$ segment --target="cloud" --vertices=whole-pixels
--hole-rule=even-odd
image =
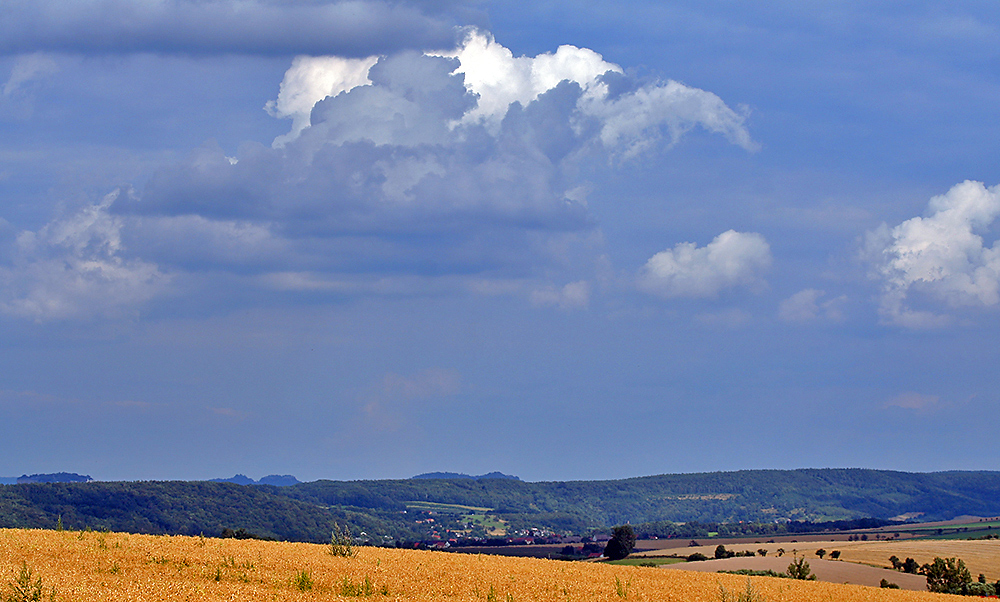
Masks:
[[[386,374],[380,381],[372,385],[361,397],[363,418],[368,426],[383,431],[396,431],[403,427],[404,416],[410,412],[409,406],[416,401],[427,401],[458,395],[462,389],[461,375],[456,370],[437,368],[432,368],[407,376],[391,373]]]
[[[459,59],[459,65],[455,72],[463,74],[466,87],[478,97],[478,104],[462,118],[467,122],[484,122],[495,132],[511,105],[516,102],[523,106],[535,101],[540,95],[554,88],[564,81],[575,83],[587,94],[600,94],[605,87],[599,79],[607,72],[622,73],[622,67],[605,61],[601,55],[592,50],[563,44],[553,53],[545,53],[532,57],[525,56],[515,57],[509,49],[497,43],[490,33],[468,27],[463,42],[456,51],[431,53]]]
[[[19,54],[35,52],[130,53],[146,52],[196,54],[241,53],[259,55],[288,55],[299,54],[362,57],[409,48],[451,47],[457,39],[454,24],[440,15],[428,15],[411,3],[372,0],[316,1],[293,3],[281,0],[11,0],[3,3],[4,18],[0,23],[0,54]]]
[[[516,59],[486,33],[470,30],[455,58],[410,52],[360,60],[298,57],[285,75],[278,98],[267,105],[271,114],[293,118],[292,131],[275,141],[277,148],[244,145],[235,164],[218,148],[199,148],[186,163],[162,170],[151,179],[137,202],[118,202],[113,209],[120,214],[164,217],[197,216],[201,219],[253,224],[268,231],[290,253],[284,270],[302,283],[328,281],[320,273],[307,278],[309,271],[347,269],[355,273],[379,265],[382,270],[442,274],[490,272],[503,279],[549,261],[553,239],[572,245],[574,235],[594,228],[581,192],[587,188],[578,168],[580,158],[636,148],[636,129],[626,143],[616,138],[601,141],[605,118],[594,113],[595,103],[614,104],[661,85],[620,80],[613,86],[600,79],[623,71],[593,51],[565,46],[553,53]],[[712,128],[711,112],[696,118],[668,104],[646,107],[645,123],[666,125],[699,118]],[[462,57],[486,51],[504,60],[462,62]],[[155,258],[168,263],[175,260],[166,251]]]
[[[780,302],[778,315],[781,320],[789,322],[806,323],[820,320],[833,321],[840,321],[844,318],[840,307],[847,301],[846,294],[820,302],[819,300],[826,295],[826,291],[814,289],[805,289]]]
[[[35,92],[43,81],[59,71],[59,66],[54,59],[42,53],[35,53],[18,57],[15,61],[9,77],[0,90],[0,118],[9,117],[16,119],[29,119],[33,113]],[[0,174],[0,181],[4,176]]]
[[[87,206],[66,218],[55,220],[36,232],[24,231],[17,236],[12,266],[0,268],[0,312],[39,321],[115,315],[125,312],[165,291],[171,277],[160,271],[156,265],[127,255],[121,240],[122,219],[108,213],[108,209],[121,192],[117,191],[106,196],[100,203]]]
[[[293,118],[293,125],[290,133],[279,137],[274,141],[274,146],[281,147],[291,140],[297,138],[301,131],[310,125],[310,116],[314,105],[328,96],[335,96],[359,86],[372,84],[368,78],[368,72],[378,60],[378,56],[354,59],[331,56],[297,56],[287,71],[280,85],[278,98],[267,103],[264,108],[272,115],[279,118]]]
[[[981,182],[967,181],[953,187],[945,194],[933,197],[928,204],[928,216],[911,218],[892,228],[884,225],[866,235],[863,254],[870,263],[872,277],[881,282],[880,316],[884,322],[911,328],[933,328],[949,324],[954,317],[937,311],[941,304],[954,309],[965,307],[995,307],[1000,301],[1000,248],[995,241],[988,247],[979,232],[985,232],[1000,214],[1000,185],[988,189]],[[931,310],[918,310],[911,307],[914,298],[932,303]]]
[[[530,298],[532,303],[538,306],[555,306],[561,309],[578,309],[585,308],[589,305],[590,291],[590,284],[584,280],[566,284],[560,288],[550,286],[532,291]]]
[[[641,290],[665,298],[715,298],[723,291],[739,287],[758,288],[765,284],[762,275],[771,265],[772,260],[769,243],[758,233],[742,233],[730,230],[721,234],[704,247],[697,247],[695,243],[687,242],[678,244],[673,248],[658,253],[649,259],[639,276],[638,285]]]
[[[7,82],[3,86],[3,95],[8,97],[14,95],[20,91],[29,83],[49,76],[58,72],[59,68],[53,59],[43,54],[31,54],[17,58]]]
[[[90,210],[108,242],[97,262],[83,250],[43,242],[27,244],[35,234],[25,232],[18,262],[5,276],[21,288],[5,305],[8,314],[66,317],[94,313],[79,306],[106,293],[112,307],[137,306],[166,290],[167,281],[199,286],[188,274],[208,271],[228,277],[213,279],[213,284],[289,293],[345,295],[400,294],[410,290],[500,290],[483,283],[493,281],[536,292],[530,296],[535,305],[586,307],[589,295],[588,277],[558,286],[551,282],[574,264],[594,266],[601,246],[585,195],[592,169],[615,169],[611,158],[655,151],[661,138],[671,144],[693,127],[716,132],[747,148],[752,147],[741,117],[712,94],[672,82],[638,81],[591,50],[567,46],[533,57],[516,57],[484,32],[466,29],[464,41],[452,57],[407,50],[368,58],[297,56],[285,74],[276,98],[265,107],[272,116],[292,119],[292,130],[269,145],[245,142],[233,158],[213,142],[193,150],[186,159],[156,171],[139,192],[112,196]],[[761,236],[726,233],[710,247],[714,276],[682,295],[712,296],[724,288],[754,284],[771,255]],[[73,276],[88,286],[86,295],[72,294],[67,287]],[[676,287],[690,286],[693,276],[673,275]],[[69,256],[65,263],[55,257],[60,248]],[[45,232],[66,226],[52,222]]]
[[[940,400],[939,396],[921,394],[913,392],[908,392],[896,396],[887,403],[887,407],[895,407],[912,410],[926,410],[937,406]]]

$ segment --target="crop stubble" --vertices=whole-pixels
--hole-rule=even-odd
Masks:
[[[408,550],[361,548],[354,558],[334,557],[325,545],[190,537],[131,535],[110,533],[0,529],[0,587],[5,588],[24,562],[43,582],[47,596],[53,585],[60,602],[201,600],[206,601],[295,601],[342,599],[345,583],[360,586],[367,579],[374,589],[371,598],[380,600],[517,601],[623,601],[636,601],[717,602],[720,584],[732,592],[744,589],[746,577],[646,568]],[[897,602],[946,600],[936,594],[754,577],[754,586],[768,602]],[[311,576],[312,588],[301,592],[294,578],[304,570]]]

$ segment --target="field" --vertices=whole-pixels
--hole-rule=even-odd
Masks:
[[[725,561],[726,566],[716,566],[719,561],[692,564],[688,570],[707,570],[747,568],[756,569],[770,568],[782,573],[795,555],[807,557],[819,578],[852,583],[877,583],[881,577],[905,587],[924,588],[924,576],[915,577],[895,571],[886,571],[881,576],[869,571],[851,571],[849,567],[860,565],[868,567],[890,567],[889,557],[894,555],[901,560],[912,557],[920,564],[929,563],[936,557],[955,557],[963,560],[974,578],[983,573],[991,584],[1000,579],[1000,540],[938,540],[918,539],[891,541],[820,541],[813,539],[809,541],[765,543],[725,542],[726,549],[734,552],[764,549],[769,553],[765,558],[733,558]],[[717,543],[694,547],[675,547],[644,551],[629,557],[651,559],[669,555],[685,556],[697,552],[713,558]],[[815,551],[820,548],[841,551],[840,559],[834,562],[818,560]],[[784,551],[782,557],[778,557],[779,549]],[[823,571],[830,571],[829,577]]]
[[[362,547],[354,557],[333,556],[325,545],[191,537],[130,535],[110,533],[28,530],[0,530],[0,586],[5,592],[23,566],[41,581],[45,601],[55,589],[54,599],[61,602],[198,600],[203,601],[302,601],[365,598],[402,601],[447,600],[455,602],[579,601],[719,602],[721,585],[731,592],[742,590],[748,581],[744,577],[649,568]],[[752,584],[766,602],[904,602],[962,600],[929,593],[754,577]]]
[[[889,566],[888,558],[895,554],[901,561],[911,556],[920,564],[932,562],[935,556],[946,558],[953,557],[962,559],[974,577],[981,573],[985,574],[990,583],[995,583],[1000,577],[1000,540],[920,540],[914,540],[838,543],[838,547],[842,552],[841,558],[846,561],[882,566]]]

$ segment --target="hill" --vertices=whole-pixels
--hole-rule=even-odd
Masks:
[[[624,523],[649,523],[660,536],[685,536],[674,524],[699,522],[703,532],[724,530],[718,523],[730,523],[729,532],[776,532],[792,528],[787,521],[824,521],[872,518],[883,520],[901,515],[918,516],[923,520],[948,519],[961,515],[1000,516],[1000,472],[911,473],[857,469],[808,469],[785,471],[770,470],[667,475],[608,481],[528,482],[512,479],[413,479],[365,481],[318,481],[282,487],[208,482],[129,482],[39,483],[0,486],[0,527],[56,527],[60,518],[65,526],[132,532],[217,535],[227,528],[278,539],[326,542],[334,522],[348,524],[355,533],[374,543],[456,538],[462,533],[484,537],[506,532],[548,531],[582,533]]]

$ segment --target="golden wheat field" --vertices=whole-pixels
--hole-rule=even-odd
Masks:
[[[743,591],[747,580],[743,577],[635,567],[393,549],[360,548],[354,557],[336,557],[324,545],[172,536],[152,536],[109,533],[0,529],[0,585],[6,597],[23,566],[31,570],[33,579],[41,579],[44,598],[62,602],[127,601],[303,601],[366,598],[389,601],[447,600],[456,602],[585,601],[716,602],[721,600],[720,585],[732,592]],[[936,594],[754,577],[753,584],[761,599],[770,602],[941,601],[954,598]]]
[[[897,540],[899,541],[838,542],[838,547],[842,552],[841,558],[846,561],[882,566],[889,566],[889,557],[895,555],[901,560],[912,557],[920,564],[929,563],[936,557],[955,557],[963,560],[974,578],[982,572],[991,583],[1000,579],[1000,540]]]

